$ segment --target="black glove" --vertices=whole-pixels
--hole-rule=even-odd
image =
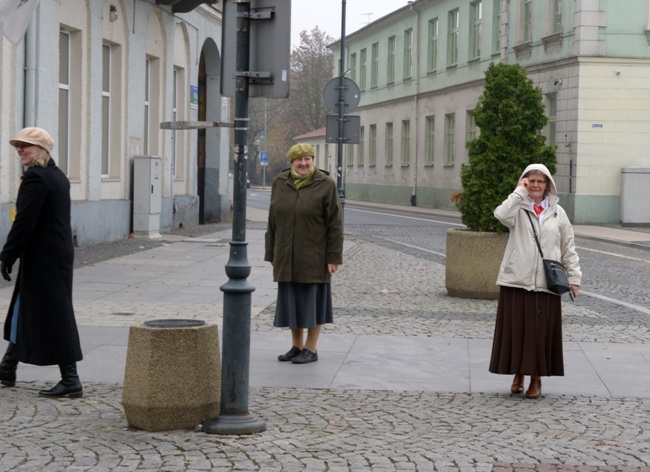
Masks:
[[[9,274],[10,274],[12,270],[12,266],[11,265],[7,265],[4,261],[0,261],[0,272],[5,281],[11,281],[11,278]]]

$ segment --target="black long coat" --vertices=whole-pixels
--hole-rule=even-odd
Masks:
[[[311,182],[298,190],[292,180],[289,170],[284,171],[273,181],[267,229],[265,237],[265,261],[273,262],[273,274],[275,282],[320,283],[331,283],[331,275],[328,271],[327,264],[342,264],[343,242],[343,230],[342,213],[336,183],[323,171],[317,169]]]
[[[0,255],[0,260],[8,265],[13,265],[20,258],[20,265],[11,302],[4,326],[4,339],[9,340],[14,306],[20,293],[19,315],[14,356],[21,362],[39,365],[65,364],[82,360],[82,354],[72,301],[72,289],[74,250],[70,222],[71,201],[69,180],[50,158],[47,167],[30,167],[24,174],[16,202],[16,217]]]

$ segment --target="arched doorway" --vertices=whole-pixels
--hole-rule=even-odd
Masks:
[[[203,224],[226,221],[230,220],[230,199],[227,192],[228,184],[228,129],[220,128],[199,129],[197,144],[197,192],[199,199],[199,224]],[[217,46],[212,39],[208,38],[203,46],[200,58],[198,84],[199,99],[198,120],[203,121],[226,121],[227,108],[222,107],[222,98],[220,92],[220,56]]]

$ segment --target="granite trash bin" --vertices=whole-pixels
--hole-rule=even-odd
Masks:
[[[129,427],[152,432],[179,429],[192,429],[206,419],[216,416],[220,410],[221,366],[217,325],[198,320],[172,320],[149,321],[131,326],[129,333],[122,403]]]

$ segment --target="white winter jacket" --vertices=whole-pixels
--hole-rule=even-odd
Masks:
[[[518,180],[533,170],[544,174],[549,179],[548,198],[548,206],[540,223],[532,208],[531,200],[526,189],[519,185],[501,205],[495,209],[494,216],[509,229],[510,233],[496,285],[521,288],[530,291],[541,291],[552,293],[547,288],[542,260],[534,238],[533,228],[526,213],[529,214],[541,245],[545,258],[561,261],[567,270],[569,284],[580,285],[582,274],[579,263],[579,258],[575,249],[573,229],[564,209],[558,205],[556,186],[546,166],[539,164],[531,164],[524,171]]]

